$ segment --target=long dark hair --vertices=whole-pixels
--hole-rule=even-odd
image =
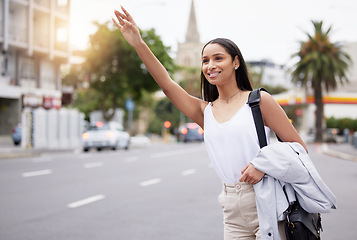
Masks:
[[[247,67],[242,55],[239,49],[236,44],[232,41],[228,39],[222,38],[216,38],[206,43],[202,50],[202,56],[204,50],[207,45],[212,44],[218,44],[222,46],[230,55],[233,61],[237,55],[240,64],[239,68],[235,71],[236,73],[236,79],[237,85],[240,90],[247,90],[251,91],[253,90],[250,82]],[[218,91],[216,86],[209,83],[201,69],[201,93],[205,101],[212,102],[218,98]]]

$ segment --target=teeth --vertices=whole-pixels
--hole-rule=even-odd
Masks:
[[[220,73],[216,72],[218,73],[214,73],[208,74],[212,77],[214,77],[218,75]]]

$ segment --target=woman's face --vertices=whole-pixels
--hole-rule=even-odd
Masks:
[[[214,43],[215,44],[208,44],[204,49],[202,55],[202,71],[206,79],[213,85],[221,85],[229,81],[235,80],[235,67],[239,67],[239,62],[237,56],[233,62],[231,56],[225,49],[225,48],[218,44]]]

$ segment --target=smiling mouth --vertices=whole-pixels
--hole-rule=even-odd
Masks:
[[[216,72],[212,73],[208,73],[208,76],[213,77],[215,77],[219,75],[221,73],[219,72]]]

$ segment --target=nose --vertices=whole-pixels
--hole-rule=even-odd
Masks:
[[[213,61],[209,61],[208,65],[208,69],[214,69],[216,66]]]

